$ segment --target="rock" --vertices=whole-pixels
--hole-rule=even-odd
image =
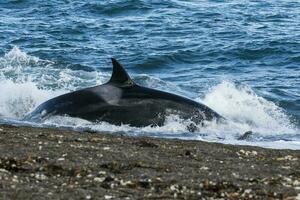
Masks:
[[[299,192],[300,184],[299,179],[300,159],[300,151],[266,149],[258,147],[237,146],[197,141],[118,136],[101,133],[96,134],[82,133],[65,130],[25,127],[0,126],[1,130],[11,134],[0,134],[0,145],[1,149],[0,162],[0,199],[96,199],[100,197],[107,199],[175,199],[239,199],[272,199],[295,198]],[[56,145],[58,141],[62,141],[60,145]],[[42,146],[41,151],[37,149]]]
[[[252,131],[248,131],[246,132],[237,139],[239,140],[249,140],[251,137],[253,133]]]

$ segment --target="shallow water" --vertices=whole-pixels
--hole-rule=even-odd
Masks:
[[[132,0],[128,1],[115,0],[107,1],[57,1],[53,0],[47,1],[16,0],[0,2],[0,92],[0,118],[3,123],[23,124],[19,120],[43,101],[66,92],[103,83],[109,79],[111,71],[110,57],[115,57],[123,64],[137,83],[146,86],[176,93],[194,99],[207,105],[228,119],[228,124],[218,125],[211,123],[197,133],[187,133],[185,123],[176,116],[170,116],[164,127],[133,128],[126,125],[116,126],[105,123],[94,124],[83,120],[65,117],[54,117],[41,124],[28,124],[36,126],[70,127],[76,129],[87,129],[115,132],[123,132],[133,135],[147,135],[157,137],[172,137],[184,139],[195,139],[228,143],[256,145],[274,148],[283,148],[300,149],[300,3],[292,0],[267,2],[255,1],[220,0],[206,1],[181,1],[177,0],[161,1]],[[255,132],[250,141],[238,141],[237,137],[249,130]]]

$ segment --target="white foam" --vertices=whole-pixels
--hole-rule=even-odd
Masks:
[[[39,104],[44,101],[59,94],[64,93],[59,91],[51,91],[38,89],[36,85],[32,82],[18,83],[8,80],[2,80],[0,83],[0,90],[3,95],[0,96],[0,115],[9,118],[21,119],[23,117],[30,111]]]
[[[223,82],[212,88],[204,98],[202,102],[210,107],[228,119],[228,121],[234,126],[230,128],[241,129],[237,131],[243,132],[251,130],[251,131],[263,134],[279,134],[296,133],[297,130],[291,122],[289,118],[281,108],[272,102],[268,101],[262,97],[259,97],[250,87],[242,85],[238,85],[227,81],[223,81]]]
[[[84,120],[75,118],[58,116],[50,118],[44,121],[43,126],[66,127],[76,129],[86,129],[98,131],[117,132],[123,132],[130,135],[145,135],[157,137],[168,137],[186,139],[192,139],[210,141],[216,141],[233,144],[241,144],[265,146],[266,147],[300,149],[300,144],[298,140],[282,142],[278,136],[288,134],[297,135],[299,131],[291,122],[285,111],[275,104],[257,95],[250,87],[236,84],[228,81],[224,81],[210,89],[203,99],[198,98],[199,101],[207,105],[219,113],[227,119],[226,123],[218,124],[214,122],[206,122],[204,127],[198,127],[200,131],[192,133],[188,132],[186,127],[190,124],[190,120],[183,120],[176,116],[172,115],[167,118],[165,125],[161,127],[149,126],[141,128],[133,127],[126,125],[116,126],[104,122],[98,123],[94,123]],[[14,123],[19,123],[14,120],[21,119],[38,105],[46,100],[67,92],[83,87],[91,86],[102,83],[107,77],[98,72],[75,71],[70,69],[61,69],[56,67],[54,62],[42,60],[22,52],[18,47],[14,47],[11,51],[4,55],[0,60],[0,115],[2,119],[11,118]],[[179,87],[166,83],[161,80],[142,75],[139,80],[147,86],[159,88],[168,91],[174,91],[177,93],[183,93]],[[262,137],[269,136],[275,136],[269,141],[239,141],[235,138],[247,131],[252,131],[257,135]]]
[[[29,55],[24,52],[23,52],[16,46],[14,46],[9,52],[4,55],[4,57],[0,59],[0,61],[5,63],[7,67],[8,66],[13,64],[17,64],[22,65],[27,64],[32,62],[36,63],[40,61],[40,59],[36,57],[32,56]]]
[[[299,150],[300,148],[300,141],[286,141],[282,140],[270,141],[258,141],[254,142],[248,141],[230,140],[226,140],[222,142],[226,144],[237,145],[241,145],[254,146],[258,146],[266,148],[279,149],[286,149]]]
[[[227,119],[225,123],[206,122],[204,127],[198,126],[200,131],[192,133],[188,133],[186,126],[192,123],[188,120],[183,120],[175,115],[168,116],[165,125],[161,127],[153,126],[149,126],[141,128],[132,127],[128,125],[118,126],[103,122],[99,123],[93,123],[82,120],[66,117],[54,120],[50,118],[46,123],[50,125],[60,124],[58,125],[82,129],[86,128],[97,131],[118,132],[124,132],[131,135],[142,135],[188,139],[192,139],[210,141],[214,141],[232,144],[253,145],[272,147],[273,143],[275,148],[281,148],[300,149],[300,143],[296,141],[281,141],[280,135],[297,134],[298,132],[282,109],[273,103],[255,94],[253,90],[247,86],[242,86],[226,81],[225,81],[212,88],[202,100],[199,98],[198,100],[204,103],[221,114]],[[262,141],[256,140],[252,142],[248,141],[241,141],[236,139],[241,135],[247,131],[252,131],[256,135],[254,136],[264,138],[268,137],[272,139]],[[285,144],[282,146],[279,144]]]
[[[69,69],[57,69],[54,62],[40,59],[36,57],[27,54],[15,46],[10,51],[0,58],[0,89],[1,93],[0,100],[0,117],[19,119],[23,118],[26,114],[34,109],[38,105],[46,100],[69,91],[78,89],[82,85],[87,85],[95,82],[99,82],[101,74],[96,72],[73,71]]]
[[[56,94],[56,96],[59,92],[48,91],[44,91],[38,88],[37,85],[30,80],[30,74],[24,72],[24,69],[28,67],[28,65],[38,64],[40,60],[39,58],[27,55],[26,53],[21,51],[18,47],[13,47],[13,49],[0,58],[0,89],[1,93],[0,100],[0,116],[11,118],[19,119],[21,118],[38,104]]]

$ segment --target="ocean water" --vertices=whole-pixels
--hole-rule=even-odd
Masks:
[[[109,132],[113,134],[143,135],[159,137],[200,140],[236,144],[254,145],[272,148],[300,149],[300,2],[289,0],[264,1],[250,0],[245,1],[237,0],[111,0],[104,1],[52,0],[47,1],[37,0],[7,0],[0,3],[0,122],[10,124],[53,127],[65,127],[80,130],[92,130]],[[74,90],[104,83],[110,78],[111,68],[110,57],[117,58],[126,68],[135,81],[141,85],[179,94],[204,103],[228,119],[228,124],[219,124],[209,123],[198,132],[190,133],[186,131],[186,122],[175,116],[169,116],[164,127],[151,127],[137,128],[126,125],[116,126],[104,122],[93,123],[80,119],[58,116],[49,119],[40,124],[22,121],[23,117],[41,103],[58,95]],[[252,137],[246,141],[236,140],[240,135],[249,130],[253,131]]]

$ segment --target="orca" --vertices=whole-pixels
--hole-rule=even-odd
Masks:
[[[200,103],[184,97],[166,92],[141,86],[135,83],[130,77],[122,65],[116,59],[112,58],[113,69],[111,78],[107,83],[97,86],[83,89],[72,92],[56,97],[45,102],[38,106],[35,110],[25,117],[25,120],[31,120],[35,121],[47,119],[52,116],[67,116],[79,118],[94,122],[99,122],[104,121],[116,125],[120,125],[125,124],[136,127],[153,126],[163,126],[168,115],[178,115],[181,119],[190,120],[193,124],[187,128],[190,131],[195,131],[196,125],[203,125],[203,121],[210,121],[214,120],[219,121],[224,118],[206,105]]]

